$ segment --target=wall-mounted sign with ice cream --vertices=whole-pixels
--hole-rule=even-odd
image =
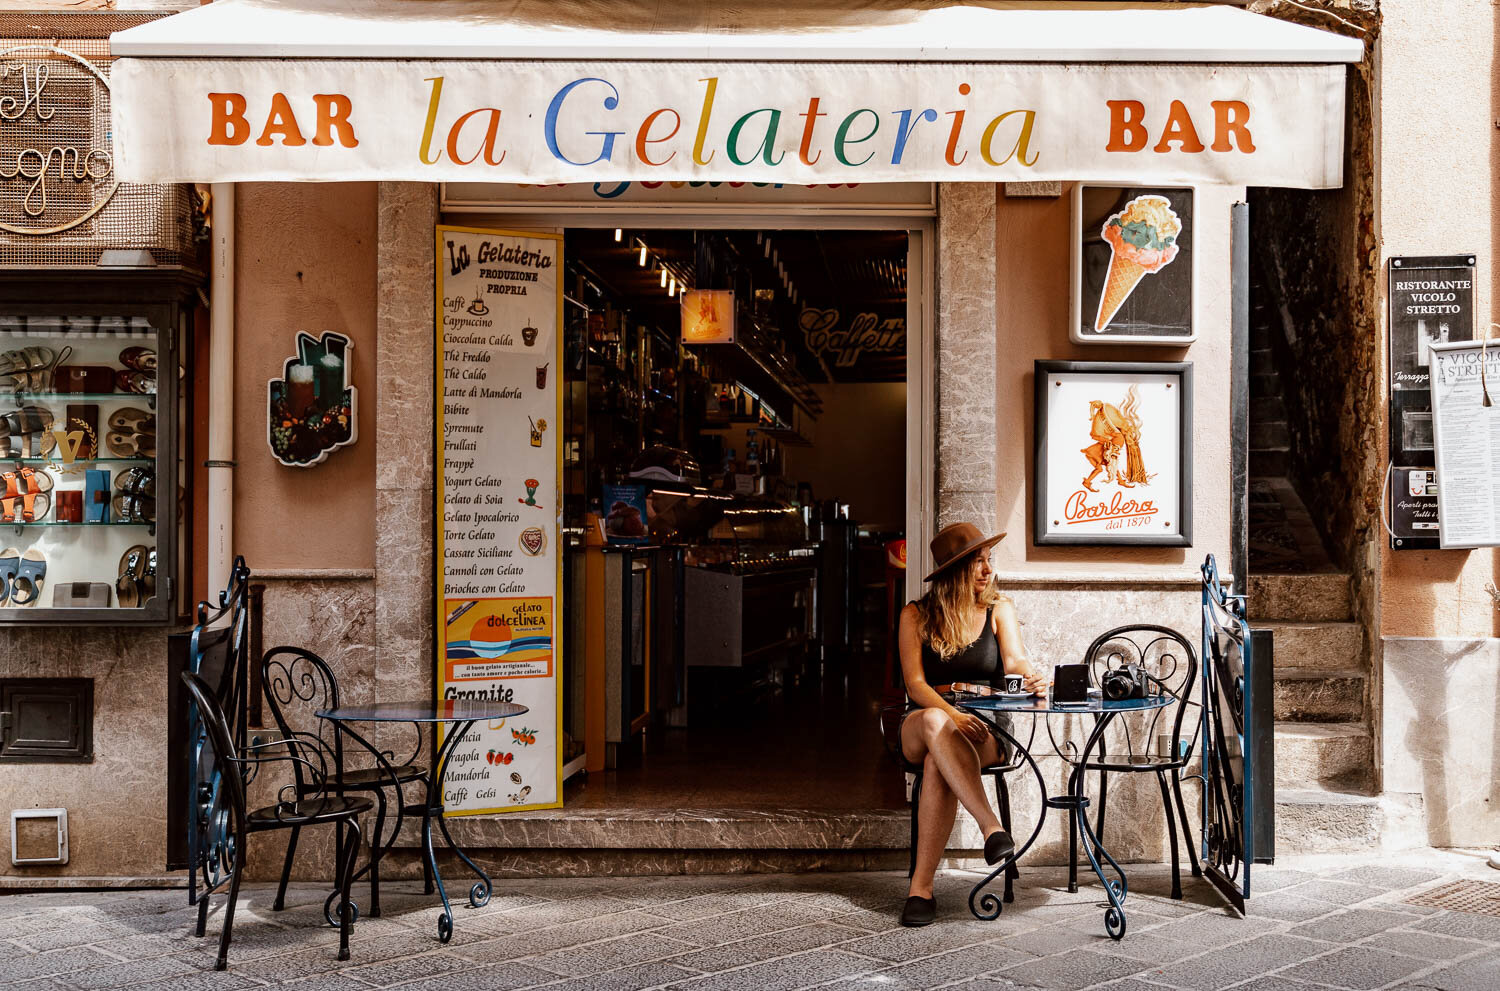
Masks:
[[[268,384],[268,445],[279,463],[288,467],[310,467],[322,462],[332,452],[357,440],[357,392],[351,380],[352,342],[342,334],[326,333],[319,339],[307,333],[297,333],[297,354],[285,360],[282,377],[271,379]]]
[[[1194,295],[1197,256],[1193,249],[1194,194],[1192,189],[1077,183],[1073,192],[1072,297],[1071,337],[1078,343],[1133,344],[1188,344],[1195,340]]]

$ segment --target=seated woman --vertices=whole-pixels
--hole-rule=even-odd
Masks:
[[[892,730],[905,760],[925,770],[918,811],[918,837],[914,871],[901,920],[905,926],[924,926],[936,919],[933,879],[961,801],[985,836],[984,859],[992,865],[1014,852],[1014,843],[988,802],[980,774],[981,768],[1003,760],[1005,745],[984,720],[953,705],[953,683],[971,683],[1003,688],[1005,674],[1021,675],[1027,691],[1042,691],[1047,683],[1028,658],[1013,602],[997,591],[989,560],[990,550],[1005,534],[986,539],[973,523],[955,523],[941,530],[930,544],[936,569],[923,580],[932,584],[922,598],[903,607],[897,641],[909,707]]]

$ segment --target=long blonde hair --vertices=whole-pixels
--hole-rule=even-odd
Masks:
[[[928,591],[915,603],[917,610],[917,631],[920,642],[930,645],[942,660],[949,659],[970,644],[967,629],[975,613],[991,606],[1000,599],[997,581],[992,578],[989,584],[977,594],[973,591],[973,573],[979,558],[977,552],[939,573],[932,581]]]

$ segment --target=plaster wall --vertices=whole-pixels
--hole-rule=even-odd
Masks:
[[[1392,551],[1383,538],[1377,542],[1381,580],[1379,604],[1383,683],[1381,755],[1386,793],[1418,798],[1425,811],[1425,841],[1434,845],[1491,846],[1500,834],[1500,818],[1492,792],[1500,721],[1500,610],[1487,587],[1500,583],[1500,550]],[[1496,75],[1497,14],[1492,7],[1455,0],[1384,0],[1378,59],[1378,217],[1382,341],[1389,332],[1385,275],[1391,256],[1476,253],[1475,320],[1477,335],[1498,318],[1493,266],[1500,249],[1496,177],[1497,132],[1494,123],[1500,113],[1500,82]],[[1388,397],[1385,347],[1381,349],[1382,400]]]
[[[375,561],[376,357],[376,183],[246,183],[237,188],[235,416],[235,548],[255,572],[374,568]],[[296,353],[297,332],[344,334],[353,342],[353,381],[358,391],[356,443],[333,453],[313,468],[285,468],[274,459],[266,441],[267,381],[281,376],[285,360]]]

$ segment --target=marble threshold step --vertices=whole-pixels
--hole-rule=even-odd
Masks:
[[[830,811],[781,808],[710,809],[565,808],[489,815],[447,817],[446,823],[455,841],[467,849],[758,850],[908,850],[909,822],[907,809]],[[419,824],[408,820],[397,839],[397,847],[420,847]]]
[[[1386,821],[1386,811],[1379,797],[1359,791],[1344,791],[1326,788],[1278,788],[1276,792],[1276,856],[1323,853],[1354,853],[1381,848]]]

